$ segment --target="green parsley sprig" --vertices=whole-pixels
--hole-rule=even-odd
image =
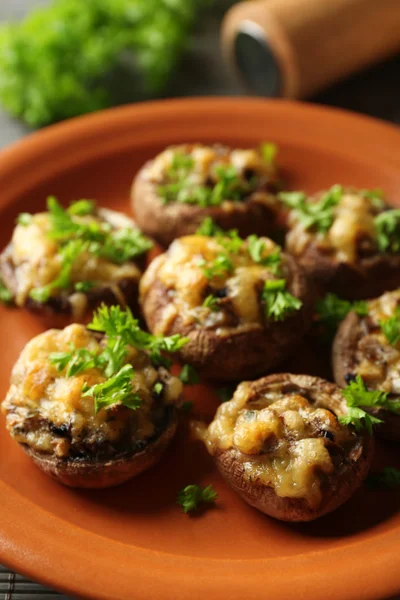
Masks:
[[[196,370],[191,365],[187,364],[185,364],[182,368],[179,378],[185,385],[195,385],[199,383],[200,382],[200,378]]]
[[[377,234],[377,241],[379,252],[387,252],[398,253],[400,250],[400,209],[394,209],[390,210],[387,210],[376,216],[374,222]]]
[[[368,390],[361,376],[358,374],[355,379],[348,384],[342,391],[342,393],[347,403],[348,410],[347,414],[343,416],[339,416],[339,422],[346,425],[352,424],[358,432],[364,427],[367,429],[368,433],[372,434],[373,425],[382,423],[382,420],[366,412],[363,408],[381,408],[396,413],[400,410],[400,400],[389,400],[388,393],[377,390]]]
[[[6,287],[1,277],[0,278],[0,302],[4,303],[5,304],[9,304],[11,303],[13,299],[13,295],[10,290]]]
[[[250,235],[247,240],[248,251],[253,261],[269,268],[270,271],[274,274],[278,274],[280,269],[281,261],[281,250],[279,246],[271,253],[266,253],[266,245],[264,240],[255,235]]]
[[[283,201],[286,205],[294,211],[304,229],[314,229],[319,232],[325,233],[331,228],[334,218],[334,209],[340,201],[343,195],[343,188],[339,185],[333,185],[318,201],[314,202],[309,200],[304,192],[280,192],[279,199]]]
[[[262,294],[262,299],[265,306],[265,316],[275,321],[280,321],[285,319],[289,315],[299,310],[302,306],[301,300],[295,297],[286,290],[286,283],[285,279],[276,279],[272,280],[265,280],[264,287]]]
[[[343,299],[332,293],[327,293],[324,298],[317,300],[316,307],[317,318],[316,325],[321,325],[323,329],[322,333],[324,338],[328,341],[331,341],[336,333],[338,327],[350,311],[354,311],[359,317],[368,316],[368,304],[364,301],[351,302]]]
[[[400,339],[400,307],[397,307],[394,315],[386,320],[379,322],[381,329],[387,340],[390,345],[395,346],[399,343]]]
[[[177,502],[182,508],[185,514],[195,511],[202,504],[207,503],[211,504],[215,502],[218,497],[217,493],[213,489],[211,485],[202,488],[199,486],[194,484],[187,486],[180,491],[177,498]]]
[[[65,371],[65,377],[71,377],[93,368],[101,370],[108,379],[104,382],[83,390],[85,396],[90,396],[94,398],[96,412],[106,406],[121,403],[133,409],[138,408],[138,397],[132,392],[133,367],[126,363],[130,346],[148,352],[151,360],[155,366],[168,364],[162,352],[176,352],[189,340],[178,335],[167,337],[157,337],[140,329],[138,320],[134,318],[130,309],[122,310],[120,306],[107,306],[103,304],[94,315],[92,322],[88,325],[89,329],[105,334],[105,345],[99,352],[92,352],[87,349],[79,349],[71,348],[71,352],[56,352],[49,355],[50,362],[56,366],[59,373]]]

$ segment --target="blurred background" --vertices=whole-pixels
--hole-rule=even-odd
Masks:
[[[227,0],[0,0],[0,149],[5,147],[34,130],[65,119],[115,105],[155,98],[202,95],[245,95],[284,96],[346,108],[400,124],[400,0],[264,0],[240,3]],[[38,599],[61,599],[59,595],[30,582],[0,566],[0,596],[7,600]],[[220,33],[224,20],[224,54]]]
[[[71,117],[114,105],[153,98],[199,95],[234,95],[247,94],[276,96],[285,95],[346,108],[400,123],[400,0],[270,0],[240,3],[228,0],[0,0],[0,147],[4,147],[34,129]],[[220,29],[225,16],[225,54],[223,58]],[[289,89],[292,70],[299,83],[296,89]],[[283,46],[288,47],[291,59],[284,55]],[[277,20],[280,31],[279,36],[274,31]],[[256,26],[249,30],[249,22]]]

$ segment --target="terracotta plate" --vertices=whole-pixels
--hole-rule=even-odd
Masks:
[[[186,440],[185,426],[159,466],[127,484],[111,491],[81,492],[64,488],[42,475],[6,433],[1,420],[0,453],[0,561],[18,571],[69,594],[101,599],[166,599],[248,600],[265,598],[284,599],[291,597],[357,600],[387,597],[400,592],[400,533],[399,496],[393,492],[373,491],[363,488],[351,501],[333,514],[312,524],[286,525],[267,518],[246,505],[223,483],[200,444]],[[315,106],[294,103],[245,99],[206,99],[152,103],[114,110],[66,123],[32,136],[0,155],[0,223],[3,246],[9,237],[18,212],[42,210],[47,194],[54,194],[64,201],[91,196],[106,206],[129,211],[128,199],[131,179],[143,162],[169,144],[187,141],[220,142],[241,146],[253,145],[263,140],[274,140],[280,147],[279,160],[289,186],[313,191],[337,182],[363,187],[381,187],[400,205],[400,132],[393,127],[359,116]],[[43,323],[23,311],[0,308],[1,398],[6,390],[11,368],[24,344],[43,329]],[[213,484],[220,497],[216,507],[193,518],[183,514],[175,501],[177,492],[188,483]],[[218,401],[212,390],[200,386],[193,390],[197,414],[211,417]],[[395,466],[394,448],[380,446],[377,461]]]

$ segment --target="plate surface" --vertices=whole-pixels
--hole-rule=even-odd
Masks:
[[[99,599],[222,600],[254,600],[269,597],[282,600],[290,597],[358,600],[388,597],[400,592],[400,533],[399,494],[364,488],[340,510],[311,524],[288,525],[269,519],[243,503],[221,480],[201,444],[187,440],[186,424],[158,467],[116,489],[91,492],[74,491],[56,484],[36,469],[4,430],[4,420],[0,419],[0,561],[26,575],[72,595]],[[240,146],[255,145],[263,140],[272,140],[280,146],[279,161],[288,186],[313,191],[337,182],[367,188],[382,187],[394,203],[400,204],[400,132],[394,127],[350,113],[296,103],[243,99],[198,99],[152,103],[114,110],[64,123],[32,136],[0,155],[0,223],[3,246],[7,243],[18,212],[43,210],[46,195],[54,194],[64,201],[90,196],[103,205],[129,211],[128,197],[132,177],[144,161],[169,144],[187,141],[220,142]],[[43,322],[26,312],[0,307],[1,399],[5,394],[12,365],[26,342],[44,328]],[[177,492],[188,483],[212,484],[220,496],[215,508],[194,517],[185,516],[175,502]],[[211,418],[217,404],[215,394],[204,386],[196,386],[190,393],[196,404],[195,414]],[[379,446],[377,463],[396,465],[394,448]]]

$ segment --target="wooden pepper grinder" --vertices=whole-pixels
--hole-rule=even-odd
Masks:
[[[253,92],[266,96],[281,96],[289,98],[304,98],[358,70],[386,58],[400,50],[400,0],[260,0],[238,3],[227,13],[223,24],[223,44],[225,56],[235,67],[242,79]]]

